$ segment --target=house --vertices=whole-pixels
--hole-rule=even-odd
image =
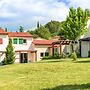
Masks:
[[[34,62],[41,60],[44,56],[46,56],[50,55],[50,56],[54,55],[55,51],[56,52],[59,54],[61,54],[63,52],[69,53],[70,50],[66,50],[68,49],[65,47],[69,46],[70,42],[67,40],[68,41],[63,40],[59,40],[58,41],[59,37],[55,37],[55,38],[51,40],[47,40],[40,38],[34,39],[32,35],[26,32],[6,32],[2,29],[0,27],[0,61],[4,60],[6,49],[6,48],[8,44],[9,38],[13,39],[12,40],[13,45],[15,53],[15,60],[16,58],[15,62],[21,63]],[[54,42],[59,42],[59,44],[58,44]]]
[[[28,62],[35,62],[35,57],[36,51],[33,50],[32,47],[33,36],[31,34],[24,32],[6,32],[2,29],[0,29],[0,60],[3,60],[5,56],[5,54],[6,48],[8,44],[9,38],[11,38],[13,42],[13,45],[15,52],[16,59],[15,62],[21,62],[19,63]]]
[[[80,51],[81,57],[88,57],[89,56],[90,46],[90,16],[87,23],[87,30],[86,34],[81,37],[80,42]]]

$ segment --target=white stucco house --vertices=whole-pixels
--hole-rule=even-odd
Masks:
[[[80,42],[80,51],[81,57],[88,57],[89,56],[90,46],[90,16],[87,23],[87,29],[85,34],[81,37]]]
[[[15,53],[15,58],[16,58],[15,62],[21,63],[34,62],[38,61],[42,59],[42,57],[50,55],[54,55],[53,54],[55,50],[60,54],[64,51],[64,52],[69,53],[70,51],[70,49],[65,47],[69,47],[69,43],[71,42],[62,40],[61,41],[57,39],[59,37],[56,37],[52,40],[47,40],[39,38],[35,39],[32,37],[34,36],[26,32],[4,32],[6,31],[0,28],[0,61],[4,60],[6,49],[6,48],[8,44],[9,38],[13,39],[12,40]],[[52,43],[57,42],[62,43],[62,45],[58,44],[53,45],[55,44]]]

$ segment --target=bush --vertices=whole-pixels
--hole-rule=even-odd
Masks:
[[[59,59],[60,58],[59,53],[55,53],[53,57],[51,58],[55,59]]]
[[[74,61],[78,60],[77,59],[77,56],[75,52],[74,51],[71,55],[71,57],[73,60]]]
[[[52,59],[52,56],[46,56],[42,58],[43,60],[48,59]]]
[[[7,65],[8,64],[6,58],[4,58],[3,62],[2,60],[2,65]]]
[[[78,58],[81,57],[80,54],[80,50],[79,48],[76,52],[76,54]]]

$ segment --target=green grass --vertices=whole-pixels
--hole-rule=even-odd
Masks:
[[[36,63],[21,64],[17,64],[2,66],[0,68],[0,90],[90,90],[90,59],[88,58],[84,58],[82,59],[78,59],[78,62],[73,62],[70,60],[69,59],[65,60],[47,60]]]

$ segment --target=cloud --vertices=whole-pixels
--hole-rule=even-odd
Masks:
[[[1,19],[0,24],[1,22],[4,27],[5,24],[12,25],[11,23],[13,23],[13,25],[17,24],[15,25],[22,24],[22,25],[27,24],[29,27],[29,25],[35,27],[31,24],[34,23],[35,23],[34,26],[38,20],[39,21],[43,23],[45,23],[51,20],[61,20],[59,21],[65,20],[66,15],[68,15],[68,10],[69,10],[67,6],[62,2],[59,2],[56,0],[57,1],[53,0],[2,0],[0,3],[0,12],[1,10],[0,19]]]
[[[90,4],[90,0],[66,0],[69,2],[69,6],[80,7],[84,8],[85,10],[86,8],[90,9],[90,5],[88,4]]]
[[[33,28],[36,26],[36,22],[39,21],[43,24],[47,23],[48,21],[55,20],[61,21],[65,20],[66,16],[67,16],[69,11],[69,7],[73,6],[76,7],[81,6],[79,7],[85,8],[89,8],[90,10],[90,4],[89,6],[90,0],[0,0],[0,25],[4,27],[7,27],[13,30],[18,29],[15,27],[19,27],[17,26],[21,25],[25,26],[26,29]]]

